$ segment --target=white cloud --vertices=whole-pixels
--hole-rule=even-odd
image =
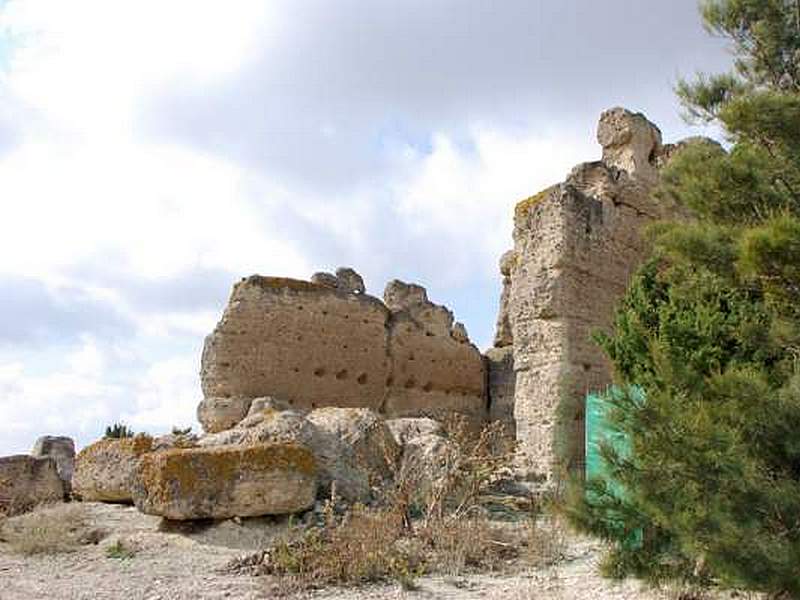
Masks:
[[[146,430],[153,432],[168,432],[172,426],[183,427],[190,424],[198,431],[195,415],[195,411],[200,398],[198,370],[199,358],[194,356],[178,356],[154,364],[143,373],[139,384],[133,392],[134,406],[123,415],[123,420],[133,425],[135,429]]]
[[[592,143],[568,131],[512,135],[486,127],[474,127],[471,132],[472,147],[465,150],[444,134],[434,135],[432,153],[414,156],[414,167],[407,178],[397,182],[395,193],[400,200],[397,209],[399,213],[417,233],[446,237],[453,242],[462,244],[468,259],[463,266],[466,270],[478,266],[495,275],[497,259],[511,244],[514,204],[534,193],[564,179],[569,170],[577,163],[590,159],[595,150]],[[462,272],[457,274],[460,280],[465,276]]]
[[[38,110],[47,122],[67,135],[108,137],[131,132],[138,101],[160,83],[178,75],[206,84],[232,71],[244,60],[256,40],[263,44],[263,35],[269,32],[269,4],[255,0],[237,0],[235,8],[207,0],[187,0],[120,2],[105,0],[11,0],[0,11],[0,29],[19,43],[12,57],[7,84],[16,95]]]
[[[42,431],[73,434],[85,444],[109,421],[125,418],[136,428],[154,431],[191,422],[200,393],[197,375],[201,340],[218,319],[225,278],[256,273],[304,277],[316,270],[350,263],[378,285],[402,272],[428,285],[488,288],[497,276],[496,259],[509,246],[513,203],[562,178],[572,165],[597,154],[589,136],[558,123],[545,130],[533,104],[547,87],[536,73],[572,91],[610,76],[589,65],[589,72],[571,73],[588,63],[580,55],[561,52],[565,37],[540,19],[561,22],[572,13],[560,2],[533,4],[522,0],[488,12],[481,3],[416,3],[342,1],[338,3],[192,0],[13,0],[0,4],[0,35],[15,44],[9,60],[0,66],[0,203],[0,281],[34,280],[29,298],[48,292],[13,332],[22,346],[27,328],[55,329],[72,314],[71,331],[47,337],[50,347],[31,350],[0,346],[0,455],[9,447],[23,449]],[[568,59],[570,77],[555,81],[544,38]],[[209,276],[203,302],[181,302],[180,293],[197,293],[185,280]],[[635,71],[638,55],[628,53],[626,37],[625,65],[614,73],[620,79]],[[486,298],[475,313],[491,325],[495,298]],[[572,93],[566,114],[589,97]],[[101,310],[118,325],[100,330]],[[23,312],[24,299],[6,304]],[[162,295],[145,292],[174,286]],[[660,44],[675,44],[664,32]],[[597,8],[598,18],[615,13]],[[50,309],[50,320],[35,317]]]

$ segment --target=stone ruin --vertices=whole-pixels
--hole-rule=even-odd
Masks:
[[[252,276],[235,285],[228,305],[215,331],[206,338],[201,364],[202,389],[205,397],[198,410],[198,417],[207,432],[223,431],[244,418],[254,397],[274,397],[286,402],[295,410],[308,411],[327,406],[372,409],[388,418],[411,417],[442,417],[455,411],[478,423],[485,418],[487,402],[483,359],[478,349],[470,343],[464,325],[455,322],[450,311],[429,301],[424,287],[395,280],[386,285],[383,301],[366,294],[360,277],[351,269],[340,269],[336,274],[315,274],[310,281]]]
[[[494,346],[482,355],[448,309],[429,301],[424,287],[395,280],[387,284],[382,300],[367,294],[362,278],[351,268],[313,275],[309,281],[253,275],[236,284],[220,321],[205,341],[201,362],[202,401],[197,412],[205,433],[199,437],[175,435],[99,441],[81,451],[72,467],[74,452],[70,439],[46,438],[37,443],[34,455],[0,458],[0,508],[62,498],[69,493],[84,500],[134,502],[140,510],[174,519],[222,518],[303,511],[334,489],[348,501],[369,501],[372,481],[393,477],[399,461],[422,459],[428,472],[451,450],[440,421],[456,413],[476,428],[488,421],[501,422],[509,442],[516,444],[518,473],[549,486],[566,471],[581,468],[584,451],[584,399],[588,392],[605,389],[612,381],[612,369],[591,337],[593,331],[610,329],[614,308],[647,250],[640,231],[649,223],[679,210],[651,196],[662,166],[681,145],[663,145],[658,128],[641,115],[617,107],[602,114],[597,132],[603,159],[576,166],[564,181],[516,205],[512,247],[499,261],[503,282]]]
[[[614,309],[647,249],[640,233],[650,222],[674,214],[677,209],[651,197],[660,169],[680,145],[663,145],[660,130],[643,116],[618,107],[602,113],[596,135],[603,150],[601,161],[578,164],[563,182],[519,203],[515,208],[513,238],[514,246],[500,261],[503,284],[494,348],[487,352],[491,416],[506,420],[509,430],[514,430],[519,452],[519,468],[549,481],[567,470],[581,469],[584,458],[584,399],[588,392],[604,390],[612,381],[612,368],[591,337],[594,330],[610,330]]]
[[[500,421],[518,449],[518,469],[543,481],[566,469],[582,468],[584,431],[583,399],[589,391],[602,390],[612,382],[611,366],[591,338],[593,331],[610,328],[614,307],[647,249],[640,233],[647,224],[678,210],[650,194],[659,180],[659,170],[680,145],[663,145],[660,130],[643,116],[618,107],[601,114],[596,138],[602,147],[602,160],[577,165],[563,182],[519,203],[514,210],[514,247],[499,260],[503,283],[494,347],[482,358],[447,308],[430,303],[422,286],[393,281],[386,288],[383,302],[365,294],[362,279],[351,269],[340,269],[337,274],[317,273],[310,282],[253,276],[238,283],[220,323],[206,341],[202,363],[203,402],[198,413],[207,431],[229,427],[246,414],[249,400],[263,395],[285,399],[296,409],[309,410],[328,405],[369,408],[389,417],[439,417],[456,411],[476,421]]]

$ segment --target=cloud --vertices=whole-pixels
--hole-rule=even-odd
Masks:
[[[0,451],[25,449],[43,429],[89,441],[110,421],[125,418],[137,428],[157,430],[190,423],[199,394],[197,375],[202,338],[218,319],[233,282],[252,273],[305,277],[317,270],[351,264],[365,275],[370,292],[380,295],[384,282],[395,276],[425,284],[433,300],[450,305],[481,346],[491,339],[499,287],[496,259],[509,246],[513,203],[562,178],[573,164],[597,157],[593,128],[600,110],[620,102],[645,111],[672,137],[687,132],[677,119],[669,86],[684,64],[714,70],[722,63],[718,43],[704,38],[691,0],[658,4],[617,0],[602,3],[512,0],[492,4],[477,0],[407,1],[242,0],[224,5],[209,1],[9,0],[0,9],[0,117],[0,176],[4,214],[0,224]]]

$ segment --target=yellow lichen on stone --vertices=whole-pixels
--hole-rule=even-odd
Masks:
[[[554,185],[549,187],[534,195],[518,203],[515,207],[515,217],[519,218],[525,215],[531,208],[545,200],[558,186]]]
[[[131,454],[137,457],[152,451],[153,445],[152,437],[145,434],[140,434],[129,438],[103,438],[91,444],[80,451],[77,458],[88,458],[98,454],[104,452],[111,447],[115,447],[117,451],[124,453]]]
[[[140,473],[140,477],[151,498],[159,502],[168,502],[171,498],[196,493],[199,488],[217,482],[234,480],[243,468],[250,472],[279,471],[298,472],[309,477],[316,474],[316,464],[312,452],[303,446],[289,443],[275,443],[246,446],[225,446],[210,448],[172,449],[147,455],[143,458]]]
[[[307,281],[289,278],[277,277],[268,277],[257,275],[246,278],[243,283],[247,283],[251,285],[256,285],[264,289],[276,290],[285,289],[296,291],[317,291],[329,289],[325,286]]]

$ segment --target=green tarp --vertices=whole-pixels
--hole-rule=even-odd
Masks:
[[[625,434],[615,429],[610,423],[609,415],[614,405],[614,400],[620,398],[624,391],[615,386],[611,386],[604,393],[591,393],[586,397],[585,416],[585,451],[586,479],[599,478],[605,481],[608,490],[617,498],[624,499],[626,494],[625,486],[613,477],[608,466],[602,456],[601,448],[605,443],[615,450],[622,457],[628,456],[631,451],[630,441]],[[635,401],[644,402],[644,394],[640,387],[629,387],[627,392]],[[638,548],[642,542],[642,531],[636,531],[631,535],[629,543]]]

